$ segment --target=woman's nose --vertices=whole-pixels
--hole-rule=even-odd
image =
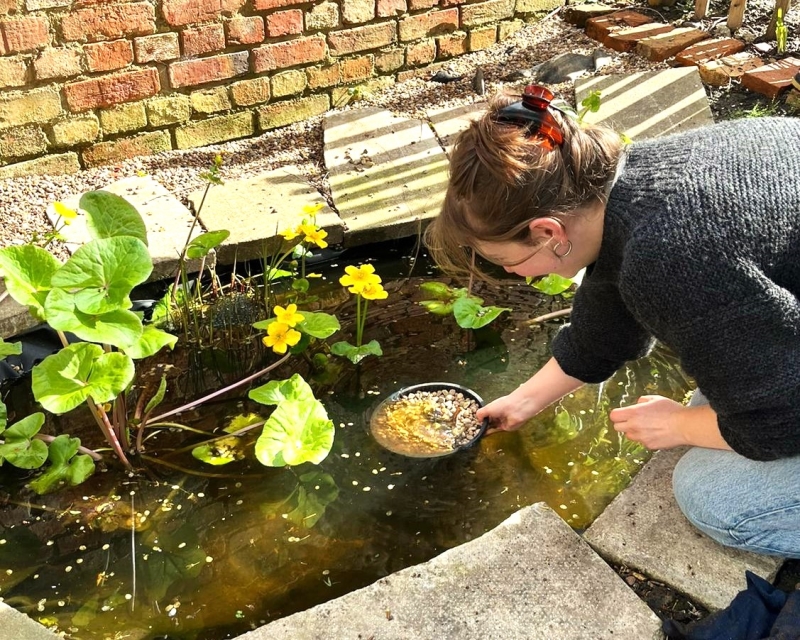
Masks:
[[[515,268],[516,267],[503,266],[504,271],[511,274],[516,273]]]

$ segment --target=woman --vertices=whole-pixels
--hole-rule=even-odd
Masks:
[[[686,372],[695,378],[700,390],[688,407],[660,396],[642,396],[635,405],[615,409],[609,414],[616,430],[652,449],[693,446],[675,468],[673,485],[679,506],[693,524],[723,544],[768,554],[800,557],[800,300],[800,119],[780,118],[733,121],[623,147],[619,135],[606,128],[583,126],[551,104],[553,95],[544,87],[528,86],[523,97],[498,96],[485,115],[460,136],[451,158],[451,177],[443,209],[425,237],[438,264],[452,273],[480,272],[470,261],[470,249],[513,274],[533,277],[553,273],[570,278],[586,267],[586,275],[574,298],[571,320],[553,339],[553,358],[526,383],[480,410],[478,419],[489,418],[494,429],[514,430],[555,401],[584,384],[605,381],[626,361],[646,355],[656,338],[677,353]]]

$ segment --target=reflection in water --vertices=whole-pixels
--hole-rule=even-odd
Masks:
[[[71,492],[30,498],[33,503],[8,503],[0,515],[0,588],[5,601],[34,618],[84,640],[105,638],[219,640],[340,595],[483,534],[521,507],[544,500],[576,529],[584,529],[628,482],[649,453],[618,435],[608,421],[608,410],[651,392],[681,400],[690,386],[669,354],[658,352],[633,364],[602,385],[587,386],[541,414],[517,432],[491,435],[467,451],[439,459],[409,459],[387,452],[369,437],[367,426],[372,409],[387,395],[405,385],[444,380],[470,387],[486,400],[511,392],[549,358],[548,344],[556,327],[528,328],[524,320],[549,310],[550,301],[520,282],[505,287],[501,303],[515,310],[491,326],[471,333],[459,330],[451,318],[432,317],[416,304],[418,279],[388,282],[391,298],[371,315],[364,341],[378,339],[386,356],[366,359],[359,368],[320,354],[306,372],[337,427],[332,453],[321,465],[286,469],[266,469],[253,461],[252,448],[258,432],[250,434],[245,459],[222,467],[201,466],[187,451],[164,455],[164,461],[208,476],[186,474],[158,465],[147,476],[120,479],[113,473],[99,474]],[[223,425],[236,415],[252,411],[266,416],[269,409],[240,398],[198,411],[196,427]],[[481,295],[493,304],[498,294],[486,288]],[[351,307],[341,309],[345,327]]]

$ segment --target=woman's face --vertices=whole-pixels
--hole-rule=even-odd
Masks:
[[[558,258],[552,249],[556,244],[552,239],[532,245],[516,242],[476,242],[476,251],[487,260],[503,268],[506,272],[516,274],[523,277],[539,277],[554,273],[569,278],[574,277],[580,268],[575,268],[568,257]],[[562,253],[566,250],[563,246],[559,248]]]

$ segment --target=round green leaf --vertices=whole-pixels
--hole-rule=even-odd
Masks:
[[[366,357],[370,355],[382,356],[382,349],[377,341],[373,340],[368,343],[357,347],[346,342],[340,342],[334,343],[331,347],[331,353],[334,355],[343,356],[349,359],[353,364],[357,364]]]
[[[145,325],[141,337],[136,341],[123,349],[127,355],[135,359],[142,359],[152,356],[166,346],[173,349],[178,340],[177,337],[159,329],[151,325]]]
[[[433,314],[442,316],[449,315],[453,310],[453,305],[448,303],[436,300],[423,300],[418,303]]]
[[[484,307],[472,297],[458,299],[453,306],[453,312],[457,322],[462,328],[469,329],[473,329],[480,328],[487,325],[499,316],[503,311],[511,311],[511,309],[495,307]]]
[[[135,313],[122,309],[95,315],[86,314],[78,310],[75,305],[75,296],[61,289],[53,289],[48,296],[45,305],[46,314],[50,326],[57,330],[71,332],[83,340],[107,344],[121,348],[139,342],[143,333],[143,327],[140,319]]]
[[[297,325],[297,329],[303,333],[319,339],[324,339],[332,335],[341,328],[338,319],[334,316],[329,314],[318,312],[310,312],[304,310],[300,312],[304,316],[304,320]]]
[[[119,352],[105,353],[99,345],[85,343],[79,343],[67,346],[59,352],[48,357],[33,369],[32,382],[34,397],[46,409],[57,414],[62,414],[76,407],[90,397],[98,403],[110,401],[126,388],[134,377],[134,364],[130,357]]]
[[[131,305],[129,295],[133,287],[145,281],[152,271],[152,262],[146,246],[138,239],[127,236],[94,240],[80,247],[75,253],[52,277],[52,286],[71,290],[75,289],[75,304],[80,311],[91,314],[98,314],[121,309],[128,309]]]
[[[61,434],[50,443],[48,458],[51,464],[44,474],[30,483],[30,487],[39,494],[43,494],[51,492],[66,484],[74,486],[84,481],[94,472],[95,466],[90,456],[86,455],[76,455],[80,445],[80,439]]]
[[[198,259],[204,257],[213,249],[218,246],[230,236],[229,230],[219,230],[207,232],[197,236],[187,245],[186,256],[191,259]]]
[[[45,415],[41,412],[35,412],[17,422],[6,430],[3,435],[6,442],[28,440],[38,433],[45,421]]]
[[[0,445],[0,459],[7,461],[15,467],[23,469],[35,469],[41,467],[48,457],[48,449],[46,444],[42,440],[35,439],[33,440],[18,440]]]
[[[241,449],[242,445],[241,439],[237,437],[228,437],[216,441],[210,444],[200,445],[192,449],[192,453],[193,457],[203,462],[216,466],[221,466],[241,459],[245,456]]]
[[[437,282],[425,282],[419,285],[419,289],[426,294],[430,295],[439,300],[447,300],[454,297],[454,291],[450,287],[443,283]]]
[[[0,336],[0,359],[4,358],[10,355],[20,355],[22,352],[22,344],[18,342],[16,343],[7,343]]]
[[[43,249],[30,245],[21,245],[0,249],[0,275],[4,276],[6,286],[9,293],[17,302],[28,307],[34,317],[41,321],[45,321],[44,302],[51,287],[51,279],[61,266],[60,262],[53,256]]]
[[[131,236],[140,240],[143,244],[148,245],[146,226],[136,208],[123,198],[106,191],[100,190],[86,193],[81,197],[79,205],[87,214],[87,228],[92,238],[97,239],[110,238],[120,236]]]
[[[573,280],[561,276],[557,274],[550,274],[533,283],[533,287],[542,292],[548,295],[558,295],[568,290],[573,284]]]
[[[280,403],[265,424],[261,435],[256,442],[255,452],[258,460],[265,466],[277,467],[289,465],[293,466],[308,462],[319,464],[328,454],[333,444],[334,436],[334,426],[321,403],[314,398],[304,400],[286,400]]]
[[[300,374],[294,374],[291,378],[283,380],[272,380],[261,386],[251,390],[248,395],[250,399],[265,405],[276,405],[286,400],[301,400],[301,401],[314,399],[313,391]]]

